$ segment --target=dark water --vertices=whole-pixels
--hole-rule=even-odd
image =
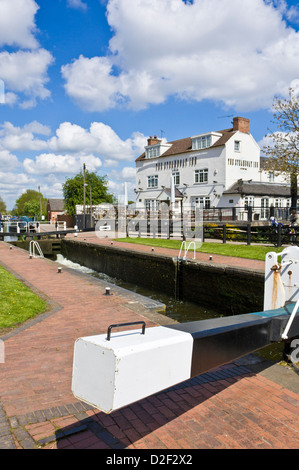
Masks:
[[[157,293],[143,287],[134,285],[101,273],[95,273],[94,276],[128,290],[160,302],[166,305],[166,312],[162,313],[168,317],[179,322],[187,322],[219,317],[220,313],[206,308],[195,303],[178,300],[162,293]]]
[[[192,302],[178,300],[162,293],[154,292],[148,289],[128,283],[116,278],[111,277],[103,273],[98,273],[92,270],[85,268],[62,257],[62,255],[57,255],[57,261],[59,263],[93,276],[112,284],[116,285],[130,291],[144,296],[160,302],[166,305],[166,311],[162,313],[172,319],[179,322],[187,322],[219,317],[222,313],[211,310]]]

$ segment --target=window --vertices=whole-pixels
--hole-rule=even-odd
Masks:
[[[153,188],[158,187],[158,175],[154,175],[152,176],[148,176],[148,188]]]
[[[158,201],[154,199],[145,199],[145,203],[146,211],[154,211],[159,209],[159,201]]]
[[[269,180],[269,182],[274,182],[274,172],[269,172],[268,176]]]
[[[205,169],[195,170],[195,183],[207,183],[208,181],[208,170],[206,167]]]
[[[283,207],[283,199],[275,199],[275,206],[276,208]]]
[[[179,172],[175,172],[171,175],[173,176],[174,184],[175,185],[179,185],[180,183],[180,174]]]
[[[253,208],[254,208],[254,197],[252,196],[246,196],[244,199],[245,210],[247,210],[249,206]]]
[[[147,149],[146,150],[146,158],[154,158],[159,156],[160,154],[160,147],[154,146],[156,147],[151,147]]]
[[[193,139],[192,144],[192,149],[194,150],[198,150],[206,148],[211,146],[211,137],[210,135],[206,135],[208,136],[197,137]]]
[[[236,152],[240,152],[240,141],[235,140],[234,143],[234,149]]]
[[[210,197],[208,196],[196,196],[191,198],[191,205],[194,211],[195,208],[206,209],[210,209]]]

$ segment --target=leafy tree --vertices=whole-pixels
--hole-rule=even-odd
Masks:
[[[40,211],[40,201],[36,200],[32,200],[27,202],[24,204],[24,215],[26,215],[29,217],[34,217],[35,215],[39,215]]]
[[[93,172],[88,172],[86,169],[85,176],[85,190],[86,200],[85,198],[86,205],[90,205],[90,192],[92,205],[103,203],[115,203],[115,199],[114,196],[108,193],[108,183],[105,176],[100,176]],[[63,191],[65,202],[65,207],[69,215],[75,215],[76,211],[76,205],[82,205],[84,202],[84,175],[82,171],[74,177],[66,179],[65,183],[63,185]]]
[[[43,197],[41,193],[37,191],[29,189],[24,193],[16,200],[16,204],[13,213],[18,216],[26,215],[31,217],[35,215],[40,215],[40,202],[42,207],[42,214],[46,216],[47,208],[47,199]]]
[[[6,212],[6,205],[2,198],[0,196],[0,212],[2,213]]]
[[[290,87],[288,98],[282,99],[275,97],[273,103],[273,112],[274,122],[277,126],[277,130],[268,135],[273,142],[269,145],[264,147],[264,151],[268,158],[266,161],[266,169],[277,174],[284,174],[289,180],[291,184],[291,206],[296,209],[297,203],[297,179],[299,171],[299,99],[295,94],[294,90]]]

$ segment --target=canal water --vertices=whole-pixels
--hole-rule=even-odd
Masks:
[[[214,311],[195,303],[178,300],[161,293],[157,293],[140,286],[134,285],[109,276],[103,273],[99,273],[90,269],[73,262],[58,254],[56,262],[67,267],[71,268],[100,279],[107,282],[123,288],[127,290],[144,296],[160,302],[166,305],[166,311],[163,313],[168,317],[179,322],[185,322],[201,320],[220,317],[221,316],[221,312]]]

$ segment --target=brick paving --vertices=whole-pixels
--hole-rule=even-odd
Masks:
[[[65,268],[58,274],[57,263],[44,259],[29,259],[28,253],[15,247],[11,251],[8,244],[0,241],[0,263],[18,277],[49,302],[49,311],[17,330],[3,336],[5,347],[5,362],[0,364],[0,448],[31,449],[39,448],[56,449],[227,449],[299,449],[299,389],[295,391],[252,370],[241,362],[236,361],[199,376],[107,415],[75,399],[71,392],[72,360],[74,342],[78,337],[104,333],[111,323],[145,320],[148,328],[157,324],[152,315],[141,303],[136,306],[134,294],[123,295],[121,289],[110,296],[104,296],[104,282]],[[247,259],[246,267],[250,269],[263,269],[263,264],[253,265]],[[226,263],[234,264],[235,260],[224,257]],[[84,238],[93,241],[90,234],[84,234]],[[213,257],[213,262],[225,262],[219,258]],[[141,249],[135,245],[129,249]],[[111,243],[108,239],[100,243]]]

